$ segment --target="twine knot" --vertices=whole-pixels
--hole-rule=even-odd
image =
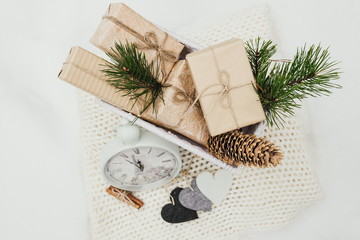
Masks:
[[[136,204],[127,196],[127,192],[125,190],[121,190],[116,188],[114,188],[112,186],[111,191],[117,199],[128,204],[132,205]]]
[[[160,61],[161,66],[161,70],[163,77],[163,84],[167,78],[167,74],[165,74],[165,63],[166,61],[174,63],[177,59],[177,56],[175,52],[163,49],[163,47],[168,38],[168,34],[166,32],[164,38],[161,44],[159,44],[158,37],[154,31],[147,32],[143,35],[128,26],[116,18],[110,15],[106,15],[102,18],[107,19],[131,34],[141,42],[135,44],[139,49],[148,50],[148,49],[157,51],[156,52],[157,57]]]
[[[229,108],[231,105],[231,98],[229,94],[233,87],[230,86],[230,77],[228,72],[226,71],[219,71],[218,76],[219,86],[222,87],[222,88],[219,93],[219,100],[220,105],[224,108]]]
[[[176,62],[177,58],[176,54],[172,51],[169,51],[162,48],[167,40],[169,34],[165,33],[165,37],[160,45],[159,42],[157,35],[153,31],[149,32],[146,32],[144,35],[142,40],[143,44],[139,43],[134,44],[140,49],[145,50],[155,50],[157,58],[160,60],[161,67],[161,71],[163,76],[163,84],[167,79],[167,75],[165,71],[165,61],[172,62]]]
[[[175,62],[177,59],[177,57],[173,51],[170,51],[163,49],[163,47],[168,37],[168,33],[165,33],[165,36],[161,45],[159,43],[157,35],[152,31],[150,32],[145,33],[143,39],[144,45],[138,44],[137,45],[138,48],[147,50],[148,49],[154,50],[157,52],[157,56],[162,60],[170,61],[171,62]]]

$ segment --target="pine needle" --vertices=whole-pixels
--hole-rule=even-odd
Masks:
[[[105,64],[106,68],[102,70],[105,74],[110,85],[114,86],[122,96],[128,96],[132,100],[134,100],[132,108],[139,100],[143,105],[140,115],[150,107],[152,107],[154,112],[156,112],[156,101],[159,99],[163,100],[163,89],[164,85],[159,82],[160,72],[159,64],[155,65],[153,61],[148,63],[143,52],[138,51],[137,47],[133,44],[128,43],[124,44],[117,42],[112,50],[112,54],[106,53],[112,63]]]
[[[299,49],[291,61],[274,61],[271,59],[276,52],[276,46],[271,40],[262,42],[260,38],[246,42],[246,48],[253,74],[256,80],[256,84],[255,88],[258,94],[266,115],[267,123],[271,126],[283,127],[284,119],[295,114],[294,109],[301,107],[300,102],[309,96],[314,97],[330,94],[332,88],[341,88],[341,86],[333,82],[339,78],[339,68],[336,67],[339,62],[330,60],[329,48],[323,49],[320,44],[316,46],[312,45],[308,48],[305,46]]]

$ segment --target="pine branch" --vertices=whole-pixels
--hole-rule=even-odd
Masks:
[[[261,75],[266,74],[271,62],[270,60],[272,56],[276,53],[276,45],[272,45],[272,41],[266,41],[260,42],[260,38],[258,38],[254,40],[251,40],[245,43],[248,56],[253,72],[255,78],[257,79],[257,78],[259,74]]]
[[[112,54],[106,52],[112,63],[106,64],[106,68],[102,70],[105,74],[109,83],[113,86],[118,89],[118,92],[122,93],[122,96],[127,96],[134,101],[132,108],[139,100],[143,101],[143,107],[139,114],[141,114],[151,106],[152,106],[154,113],[157,99],[163,100],[163,87],[166,87],[159,82],[160,72],[158,64],[154,67],[153,61],[148,63],[143,52],[138,51],[135,45],[127,43],[123,45],[121,42],[115,44],[115,48],[112,48]]]
[[[330,56],[328,48],[324,49],[319,45],[318,46],[312,45],[307,50],[306,46],[298,50],[291,62],[272,61],[271,58],[276,52],[276,46],[270,41],[262,41],[258,37],[257,39],[246,43],[247,53],[256,82],[256,89],[266,114],[267,123],[271,126],[275,125],[278,127],[283,126],[284,119],[295,114],[293,109],[302,107],[299,102],[309,96],[315,97],[323,95],[329,95],[332,88],[341,88],[341,86],[332,81],[339,79],[339,70],[336,66],[338,62],[330,60]]]

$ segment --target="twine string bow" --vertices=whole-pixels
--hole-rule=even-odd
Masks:
[[[204,114],[205,117],[211,112],[217,103],[219,103],[222,108],[225,109],[229,109],[231,113],[232,117],[237,128],[240,128],[237,117],[236,116],[234,110],[232,106],[232,99],[230,94],[231,90],[242,87],[252,84],[252,83],[243,84],[232,86],[230,84],[230,76],[228,72],[226,71],[220,71],[216,60],[216,64],[218,69],[218,81],[219,83],[212,84],[203,89],[193,102],[188,109],[184,114],[184,115],[188,113],[189,109],[191,109],[198,101],[201,97],[203,97],[213,95],[218,95],[218,100],[213,102],[208,112]],[[211,89],[216,87],[220,87],[220,90],[210,93],[206,93]]]
[[[161,67],[161,71],[163,76],[163,82],[165,82],[167,78],[165,71],[165,63],[166,61],[174,63],[177,59],[177,55],[173,51],[165,50],[164,46],[168,38],[168,34],[164,32],[165,36],[161,44],[159,44],[158,36],[153,31],[147,32],[143,35],[128,26],[116,18],[110,15],[106,15],[102,18],[108,20],[130,33],[142,43],[134,43],[139,49],[148,50],[155,50],[157,58],[160,60]]]
[[[219,102],[222,107],[226,109],[230,107],[232,102],[232,100],[229,94],[232,89],[230,85],[230,80],[229,73],[226,71],[222,71],[218,72],[218,78],[219,84],[217,85],[220,85],[222,89],[219,92]]]
[[[185,118],[192,108],[193,107],[195,107],[195,114],[192,115],[192,121],[193,123],[197,122],[201,122],[205,120],[203,120],[203,115],[200,104],[199,103],[196,99],[196,92],[192,84],[192,80],[191,76],[189,72],[186,71],[180,75],[179,79],[182,85],[181,88],[171,85],[170,87],[174,89],[175,93],[172,98],[172,102],[173,101],[178,104],[185,104],[186,108],[185,112],[183,112],[178,121],[177,124],[171,125],[170,126],[174,128],[178,127]]]
[[[159,44],[159,41],[157,36],[152,30],[151,32],[147,32],[144,34],[143,41],[144,44],[138,43],[136,45],[139,49],[148,50],[155,50],[157,56],[160,61],[163,76],[165,76],[165,71],[164,73],[165,65],[165,61],[171,62],[175,62],[177,59],[177,57],[173,51],[166,50],[163,48],[168,38],[168,34],[166,32],[164,38],[161,44]]]
[[[232,107],[232,99],[230,93],[231,90],[252,84],[250,83],[240,85],[230,86],[230,74],[226,71],[222,71],[218,70],[218,83],[212,84],[203,89],[197,96],[194,101],[194,98],[186,94],[182,91],[178,91],[174,96],[174,100],[180,102],[189,102],[189,106],[180,118],[179,122],[175,127],[179,125],[179,124],[187,115],[191,109],[194,105],[199,104],[198,100],[202,97],[213,95],[218,95],[218,100],[213,102],[208,113],[204,114],[205,117],[211,112],[218,102],[222,108],[226,109],[230,109],[234,121],[238,128],[240,128],[238,122],[237,118],[234,111]],[[216,87],[220,87],[220,90],[211,93],[207,93],[211,89]],[[200,106],[198,106],[197,109],[201,110]],[[203,113],[201,112],[200,116]]]
[[[210,48],[214,61],[218,75],[217,79],[218,83],[212,84],[203,89],[197,97],[192,105],[193,106],[201,97],[213,95],[218,95],[218,100],[213,102],[208,112],[204,114],[205,117],[211,112],[218,102],[223,109],[229,109],[231,113],[233,120],[236,125],[236,128],[240,128],[240,126],[232,105],[232,99],[230,93],[234,89],[243,87],[252,84],[251,82],[249,83],[241,84],[232,86],[230,83],[230,76],[228,72],[224,70],[220,70],[220,68],[213,48],[211,46]],[[215,87],[220,87],[220,90],[214,92],[208,93],[206,92]]]

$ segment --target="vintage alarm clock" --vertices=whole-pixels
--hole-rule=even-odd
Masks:
[[[177,176],[180,171],[182,163],[178,146],[148,131],[140,131],[139,127],[122,118],[120,125],[117,129],[117,137],[108,143],[102,150],[100,154],[101,162],[101,172],[103,176],[112,186],[129,191],[139,191],[153,189],[165,185]]]

